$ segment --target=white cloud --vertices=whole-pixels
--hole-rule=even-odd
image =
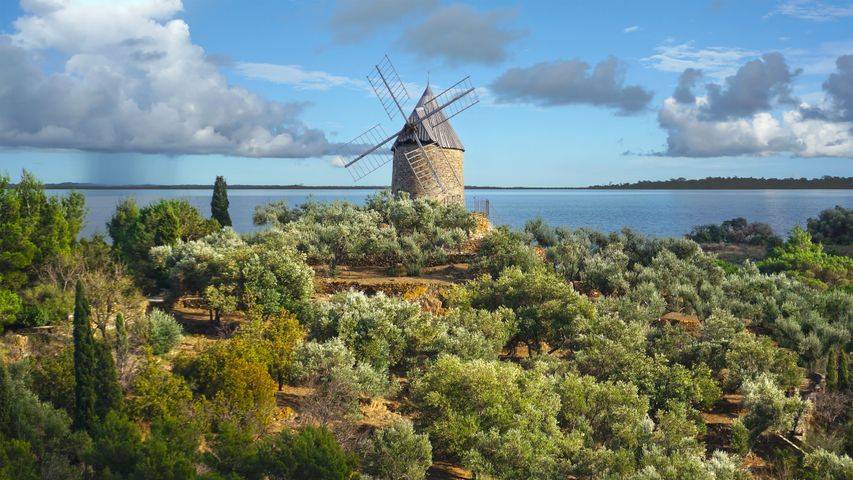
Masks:
[[[807,0],[789,0],[777,5],[776,9],[767,16],[776,15],[783,15],[811,21],[822,22],[832,21],[844,17],[853,16],[853,3],[833,4],[829,4],[821,1]]]
[[[630,33],[638,31],[640,28],[639,26],[635,25],[624,28],[623,31],[625,33]]]
[[[661,126],[668,131],[667,150],[660,155],[682,157],[717,157],[722,156],[790,154],[803,157],[853,157],[853,123],[835,123],[818,119],[806,119],[797,109],[783,113],[781,122],[769,112],[759,112],[747,117],[724,120],[710,120],[703,113],[708,100],[704,97],[697,97],[694,104],[679,103],[672,97],[665,100],[658,117]]]
[[[743,60],[759,57],[760,52],[747,49],[715,46],[698,49],[694,47],[692,42],[680,44],[672,44],[668,42],[655,48],[656,54],[642,59],[643,62],[655,69],[666,72],[681,72],[689,68],[702,70],[705,75],[715,78],[723,78],[734,73]]]
[[[352,87],[362,89],[370,88],[365,81],[342,76],[333,75],[326,72],[307,70],[298,65],[286,65],[262,63],[239,62],[235,67],[243,76],[269,81],[275,83],[290,85],[300,89],[311,90],[327,90],[334,87]]]
[[[331,147],[321,131],[306,127],[298,118],[304,103],[280,103],[267,100],[247,90],[229,85],[215,65],[206,59],[204,50],[191,41],[188,24],[174,17],[183,9],[180,0],[144,0],[119,2],[99,0],[23,0],[24,15],[14,22],[16,32],[0,36],[0,111],[0,145],[76,149],[93,151],[186,154],[221,154],[260,157],[309,157],[325,155]],[[64,62],[52,71],[43,71],[41,59],[51,52],[61,52]]]

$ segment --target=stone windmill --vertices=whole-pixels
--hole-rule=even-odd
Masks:
[[[406,123],[397,133],[387,136],[381,126],[377,124],[350,142],[342,153],[349,158],[345,165],[353,177],[357,181],[393,160],[392,189],[395,194],[402,191],[408,192],[413,198],[431,198],[444,203],[464,204],[464,147],[448,120],[479,102],[468,76],[434,96],[429,84],[410,115],[406,117],[404,111],[405,102],[410,98],[387,54],[367,77],[382,105],[391,120],[399,113]]]

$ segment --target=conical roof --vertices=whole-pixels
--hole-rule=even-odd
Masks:
[[[460,150],[464,151],[464,147],[449,121],[447,121],[443,111],[440,111],[415,127],[411,132],[407,131],[398,136],[393,146],[392,150],[403,144],[410,143],[415,143],[415,134],[423,144],[434,143],[441,147]],[[408,124],[415,124],[421,118],[427,115],[436,107],[435,102],[431,102],[435,96],[428,84],[423,94],[408,118]],[[430,124],[441,123],[434,127]]]

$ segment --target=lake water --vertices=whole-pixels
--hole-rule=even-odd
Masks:
[[[587,227],[606,232],[628,227],[653,236],[681,236],[697,224],[718,223],[730,218],[741,217],[770,224],[777,233],[783,234],[796,225],[804,226],[807,218],[816,216],[821,210],[838,205],[853,209],[853,190],[577,190],[566,191],[544,190],[475,190],[466,192],[466,200],[470,208],[476,199],[489,199],[491,206],[491,216],[494,223],[520,228],[529,219],[540,217],[550,224],[571,227]],[[243,232],[256,230],[251,218],[255,207],[272,201],[286,200],[290,206],[301,204],[310,196],[319,201],[347,201],[360,204],[375,191],[363,190],[230,190],[229,195],[231,216],[236,230]],[[130,195],[142,206],[162,198],[185,198],[207,216],[210,212],[211,190],[81,190],[86,195],[88,208],[87,225],[82,235],[106,231],[105,224],[112,215],[117,204]],[[50,194],[64,194],[65,190],[50,190]]]

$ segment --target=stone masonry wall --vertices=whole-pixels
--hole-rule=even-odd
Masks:
[[[433,198],[439,201],[457,203],[464,206],[464,151],[453,149],[442,149],[447,157],[447,162],[440,158],[432,162],[436,172],[445,188],[445,193],[441,194],[439,189],[437,195],[431,195],[420,186],[405,157],[405,152],[419,148],[415,145],[401,145],[395,150],[393,158],[392,189],[394,193],[401,191],[409,192],[413,198]],[[434,185],[434,179],[431,184],[426,185],[427,189]],[[456,171],[456,177],[452,174]]]

